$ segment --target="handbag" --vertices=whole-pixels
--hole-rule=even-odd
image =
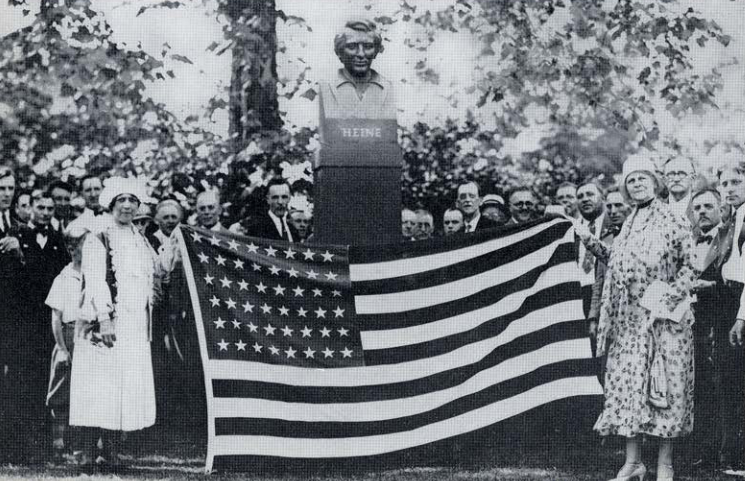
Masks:
[[[657,335],[652,327],[654,338],[653,353],[653,357],[650,370],[648,385],[648,402],[653,406],[660,409],[670,408],[667,399],[668,390],[667,387],[667,381],[664,360],[662,354],[657,348]]]

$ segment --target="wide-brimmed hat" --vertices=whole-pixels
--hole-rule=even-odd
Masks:
[[[125,194],[129,194],[135,196],[141,203],[154,201],[148,195],[144,181],[136,178],[111,177],[104,181],[104,187],[100,195],[99,200],[100,205],[105,206],[110,208],[113,201],[119,196]]]

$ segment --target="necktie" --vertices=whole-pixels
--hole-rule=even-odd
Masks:
[[[713,236],[711,235],[702,235],[697,239],[696,244],[698,245],[703,243],[707,243],[708,244],[712,242],[713,238]]]
[[[281,223],[283,227],[284,231],[282,237],[286,240],[290,242],[293,242],[292,236],[289,228],[286,221],[286,217],[283,217]]]
[[[4,233],[6,230],[5,221],[5,217],[4,213],[1,213],[0,216],[0,232]]]
[[[583,269],[585,273],[589,274],[592,269],[594,265],[594,255],[588,250],[586,250],[585,255],[583,261]],[[596,232],[596,225],[595,221],[591,221],[589,227],[590,233],[594,235]]]

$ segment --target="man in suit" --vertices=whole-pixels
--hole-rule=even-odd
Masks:
[[[462,231],[464,223],[463,220],[463,215],[461,211],[455,208],[451,208],[446,210],[443,215],[443,232],[445,236],[448,236]]]
[[[16,187],[16,179],[13,171],[9,167],[0,166],[0,385],[0,458],[5,461],[20,462],[28,455],[23,439],[19,413],[22,406],[17,391],[20,385],[22,372],[19,362],[23,348],[18,330],[21,324],[21,296],[22,290],[21,281],[24,268],[24,261],[18,238],[20,224],[11,217],[11,209]]]
[[[51,222],[56,210],[51,192],[46,192],[32,198],[32,219],[27,226],[19,231],[19,239],[25,262],[25,273],[23,298],[24,324],[21,330],[22,340],[26,346],[21,360],[25,392],[21,395],[30,425],[32,435],[40,433],[45,417],[45,400],[49,375],[49,358],[55,343],[51,327],[51,310],[44,302],[55,278],[71,260],[65,245],[63,234],[52,228]]]
[[[734,211],[729,220],[729,227],[721,248],[724,258],[721,267],[721,275],[724,285],[728,290],[727,295],[721,298],[716,311],[718,319],[717,326],[730,324],[731,328],[728,333],[715,331],[715,364],[720,375],[717,380],[719,384],[718,395],[720,399],[720,425],[722,429],[720,436],[719,458],[721,466],[743,467],[744,450],[742,429],[745,418],[742,399],[745,394],[744,378],[745,364],[742,351],[743,329],[745,325],[745,294],[742,287],[745,282],[745,260],[742,255],[745,242],[745,230],[742,225],[745,214],[745,162],[740,155],[729,159],[718,170],[719,189],[724,199]]]
[[[611,223],[610,218],[606,215],[604,194],[599,185],[593,182],[588,182],[579,186],[577,190],[577,199],[580,216],[580,223],[588,227],[589,231],[605,242],[612,242]],[[582,290],[584,313],[587,318],[593,318],[590,313],[592,305],[593,293],[593,287],[598,276],[604,277],[604,265],[598,266],[597,260],[593,254],[585,248],[584,244],[580,243],[579,248],[580,283]],[[602,291],[602,285],[598,294],[597,303],[598,305]]]
[[[730,316],[734,315],[734,305],[737,299],[725,284],[721,274],[721,268],[732,241],[727,241],[729,225],[721,225],[721,196],[716,190],[706,189],[691,195],[691,213],[694,224],[695,242],[691,256],[692,264],[702,273],[692,288],[697,297],[694,306],[695,322],[693,326],[695,349],[694,431],[689,444],[689,458],[700,464],[715,463],[719,444],[716,439],[717,421],[720,408],[737,412],[730,400],[723,399],[716,393],[719,388],[729,388],[714,379],[726,380],[734,383],[731,387],[742,384],[738,370],[729,370],[728,362],[737,362],[738,353],[729,346],[728,338],[729,322],[724,322],[720,315],[728,310]],[[737,426],[720,426],[721,431],[741,428]],[[714,344],[716,344],[716,366],[714,362]]]
[[[417,228],[417,217],[416,213],[412,210],[408,208],[403,208],[401,212],[402,231],[402,235],[405,240],[415,240],[418,231]]]
[[[463,213],[464,223],[464,232],[473,232],[477,230],[492,228],[497,226],[496,222],[482,216],[480,209],[482,201],[478,184],[472,181],[460,184],[457,190],[457,195],[455,203],[456,207]]]
[[[292,195],[291,187],[287,181],[275,178],[269,181],[267,188],[266,200],[268,205],[268,210],[264,213],[258,215],[245,227],[245,235],[277,240],[282,240],[293,242],[299,241],[299,234],[292,224],[288,219],[288,205]]]
[[[630,207],[617,187],[614,187],[607,190],[605,203],[607,214],[610,220],[614,235],[618,234],[630,211]]]
[[[417,240],[422,240],[431,238],[433,234],[434,230],[434,219],[432,213],[425,209],[419,209],[416,211],[417,219],[417,227],[418,233]]]
[[[559,185],[556,191],[555,200],[556,203],[563,206],[567,216],[575,219],[579,217],[579,214],[577,200],[577,185],[570,182],[564,182]]]

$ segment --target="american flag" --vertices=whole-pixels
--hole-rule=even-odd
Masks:
[[[549,402],[570,397],[603,394],[595,373],[582,312],[574,231],[567,220],[547,218],[527,224],[445,238],[383,246],[353,247],[296,244],[182,227],[179,241],[193,305],[205,375],[208,410],[208,472],[217,456],[251,456],[303,459],[367,457],[410,449],[483,428]]]

